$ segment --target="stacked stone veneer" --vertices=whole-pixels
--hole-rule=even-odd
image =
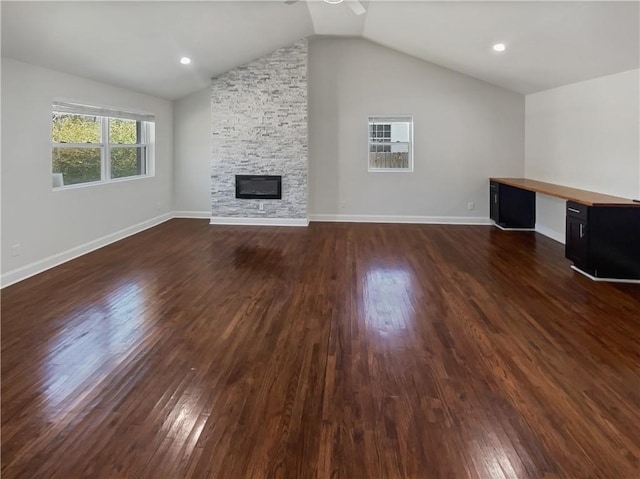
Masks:
[[[212,149],[211,182],[212,217],[307,219],[308,183],[307,68],[308,48],[306,39],[212,79],[211,99],[212,117]],[[242,175],[282,175],[282,200],[264,200],[265,212],[259,210],[259,200],[235,198],[235,174]]]

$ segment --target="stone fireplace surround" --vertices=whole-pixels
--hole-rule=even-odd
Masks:
[[[212,123],[211,192],[211,224],[249,224],[306,226],[308,222],[307,214],[308,192],[308,139],[307,80],[308,46],[306,38],[212,79],[211,94]],[[235,175],[282,175],[282,200],[267,200],[235,198]]]

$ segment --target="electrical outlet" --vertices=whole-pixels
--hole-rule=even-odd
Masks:
[[[475,209],[475,205],[474,202],[468,202],[468,210],[473,210]]]
[[[347,202],[343,200],[341,201],[340,202],[340,207],[341,209],[345,209],[347,205]]]
[[[158,212],[159,211],[161,210],[161,203],[159,200],[156,204],[156,208]]]
[[[14,257],[20,256],[21,252],[21,244],[20,243],[12,245],[11,250],[11,255]]]
[[[265,206],[264,202],[260,201],[262,202],[259,202],[259,211],[264,212],[265,210]]]

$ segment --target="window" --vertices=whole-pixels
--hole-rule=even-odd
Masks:
[[[153,174],[155,120],[152,115],[148,115],[63,102],[54,102],[52,112],[52,168],[54,188],[73,185],[108,182],[120,179],[149,176]]]
[[[369,130],[368,171],[413,171],[413,119],[409,117],[369,117]]]

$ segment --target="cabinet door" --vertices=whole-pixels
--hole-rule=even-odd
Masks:
[[[640,279],[640,207],[612,207],[603,206],[589,208],[588,230],[589,242],[589,252],[588,262],[593,271],[593,276],[608,278],[631,279]]]
[[[582,269],[587,268],[588,250],[587,222],[583,219],[567,215],[566,220],[566,234],[565,257],[573,261],[576,266]]]
[[[523,229],[531,229],[535,227],[535,220],[536,192],[530,191],[504,184],[498,184],[498,193],[497,197],[498,205],[498,219],[497,223],[504,228]]]

